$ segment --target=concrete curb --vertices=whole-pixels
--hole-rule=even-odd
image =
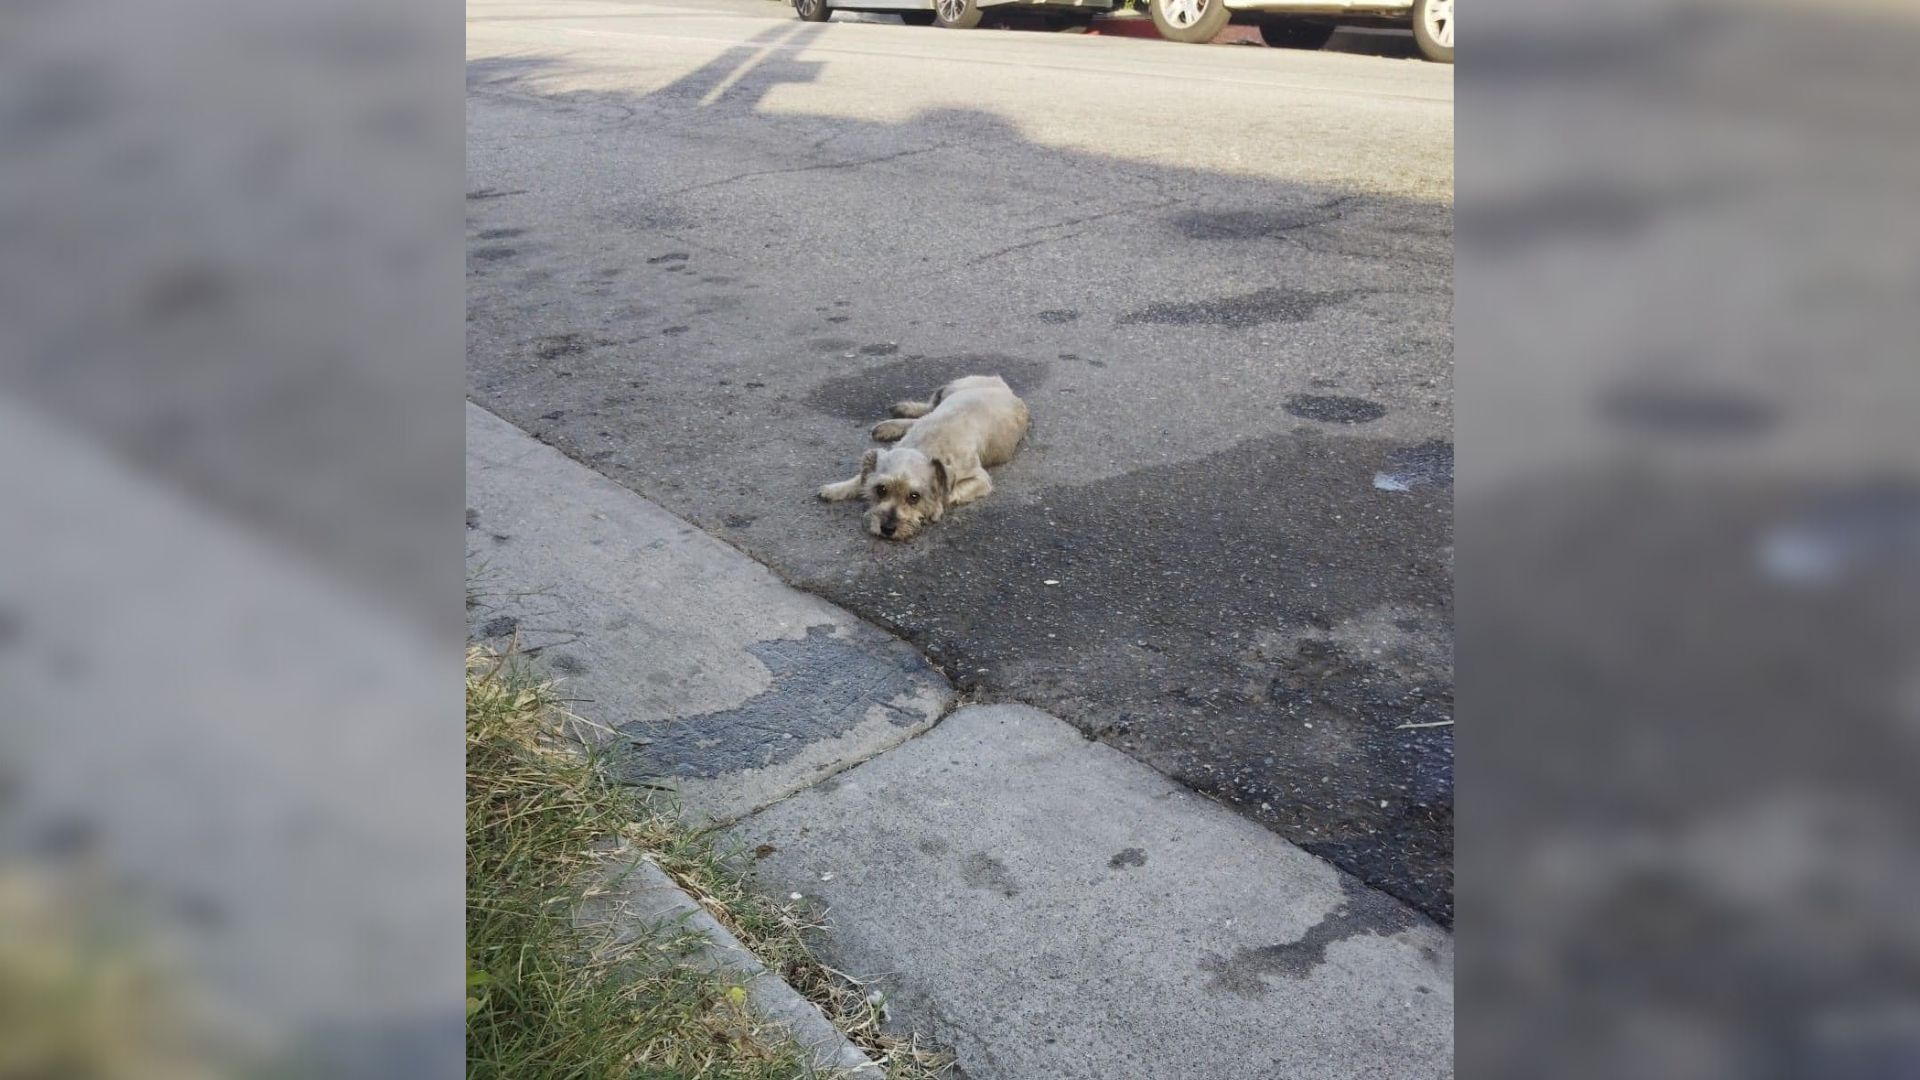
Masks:
[[[581,912],[585,925],[614,927],[607,944],[628,944],[643,930],[678,921],[709,941],[697,959],[710,971],[742,976],[749,1009],[760,1019],[783,1030],[808,1055],[811,1076],[841,1080],[885,1080],[886,1072],[853,1044],[824,1014],[763,963],[656,864],[644,858],[632,863],[621,862],[602,892],[595,895]]]

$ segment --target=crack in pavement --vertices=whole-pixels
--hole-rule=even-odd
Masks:
[[[936,270],[930,276],[936,277],[987,263],[1019,251],[1047,244],[1069,240],[1085,235],[1089,230],[1078,229],[1056,236],[1039,237],[1003,247]],[[1122,215],[1153,212],[1177,205],[1185,200],[1174,198],[1168,198],[1152,203],[1128,206],[1056,222],[1033,226],[1030,231],[1042,232],[1068,228]]]
[[[796,174],[817,171],[827,171],[859,168],[952,148],[952,143],[941,143],[933,146],[900,151],[876,157],[843,162],[832,162],[791,168],[746,172],[661,193],[658,198],[669,198],[755,178]]]
[[[469,91],[469,96],[492,99],[530,106],[545,106],[550,113],[560,107],[579,108],[583,106],[594,108],[618,110],[622,115],[608,123],[582,128],[545,134],[510,134],[504,137],[506,141],[549,141],[570,139],[631,129],[643,118],[636,107],[618,102],[598,99],[572,100],[560,95],[549,96],[522,91],[499,90],[482,87]],[[496,138],[484,142],[497,143],[502,139]]]

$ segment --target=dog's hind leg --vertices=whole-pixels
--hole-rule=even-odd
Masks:
[[[904,437],[916,421],[909,419],[891,419],[881,421],[874,426],[871,432],[872,438],[877,441],[888,442],[896,441]]]
[[[891,417],[906,419],[914,419],[924,416],[933,410],[937,403],[937,399],[932,402],[904,401],[892,405],[888,411]]]

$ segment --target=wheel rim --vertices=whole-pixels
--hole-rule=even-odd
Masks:
[[[818,4],[822,3],[825,0],[796,0],[796,4],[800,15],[804,17],[810,17],[814,14]]]
[[[1166,0],[1163,8],[1168,23],[1176,28],[1185,29],[1193,26],[1202,18],[1212,0]]]
[[[1454,44],[1454,0],[1430,0],[1424,10],[1423,17],[1427,36],[1440,46],[1451,49]]]
[[[942,20],[951,23],[958,22],[965,12],[968,0],[938,0],[937,9]]]

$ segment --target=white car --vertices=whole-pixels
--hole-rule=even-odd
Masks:
[[[809,22],[825,22],[834,10],[857,11],[899,15],[909,25],[927,25],[966,29],[979,26],[986,8],[1013,9],[1036,12],[1063,26],[1087,26],[1095,16],[1112,10],[1117,0],[792,0],[798,17]]]
[[[1150,15],[1161,36],[1177,42],[1202,43],[1212,40],[1230,22],[1257,24],[1268,46],[1318,48],[1326,43],[1339,24],[1410,26],[1420,52],[1431,61],[1453,63],[1453,0],[1169,0],[1147,0]],[[897,14],[908,24],[970,29],[980,24],[986,7],[1017,8],[1040,13],[1066,25],[1088,25],[1095,15],[1112,10],[1118,0],[791,0],[800,19],[812,22],[826,22],[834,10]]]
[[[1204,44],[1215,36],[1230,22],[1257,23],[1264,40],[1271,46],[1317,48],[1325,44],[1339,24],[1410,25],[1419,50],[1430,61],[1453,63],[1454,0],[1190,0],[1148,0],[1149,13],[1162,36],[1175,41]]]

